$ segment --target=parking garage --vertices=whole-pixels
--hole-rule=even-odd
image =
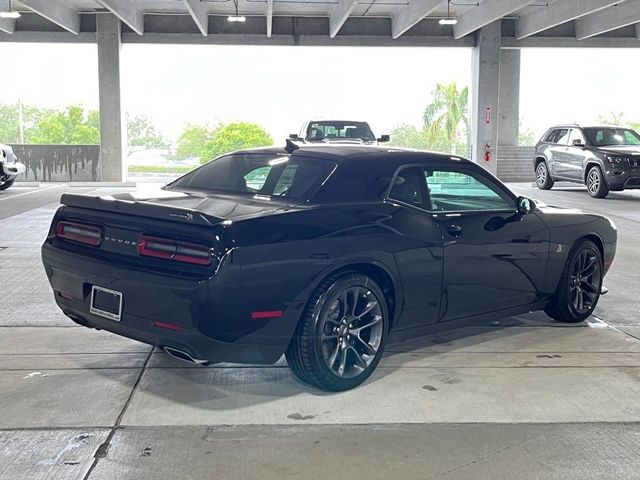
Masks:
[[[638,467],[640,333],[635,296],[639,194],[633,191],[613,192],[605,199],[590,199],[583,186],[559,183],[550,191],[539,190],[531,182],[505,181],[516,194],[609,217],[618,227],[618,253],[605,282],[609,290],[587,322],[570,325],[554,322],[542,312],[490,319],[389,345],[378,369],[366,384],[348,392],[327,394],[296,381],[282,359],[272,367],[218,363],[204,368],[179,362],[158,349],[111,334],[76,326],[56,308],[40,257],[40,248],[63,192],[99,195],[150,190],[158,185],[125,183],[119,54],[123,43],[337,46],[439,46],[472,48],[471,158],[500,177],[501,162],[509,165],[518,137],[520,50],[533,47],[638,48],[639,42],[640,3],[634,1],[486,1],[455,7],[456,24],[440,26],[440,20],[452,17],[446,2],[432,1],[364,4],[348,0],[335,3],[229,2],[76,0],[64,2],[17,0],[11,3],[22,15],[17,19],[0,19],[0,42],[56,42],[62,50],[69,41],[98,44],[101,144],[94,182],[19,182],[0,194],[0,276],[6,292],[0,301],[0,405],[0,478],[272,478],[387,478],[390,474],[403,478],[636,478]],[[227,17],[243,15],[246,22],[228,22]]]

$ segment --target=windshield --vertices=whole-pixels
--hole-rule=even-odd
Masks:
[[[640,145],[640,136],[633,129],[617,128],[585,128],[584,131],[590,143],[595,146],[633,146]]]
[[[237,153],[218,158],[168,185],[168,189],[191,189],[221,192],[244,195],[263,195],[271,197],[280,197],[302,201],[308,200],[315,191],[328,177],[336,164],[328,161],[305,158],[295,158],[282,154],[250,153]]]
[[[307,130],[306,139],[313,141],[318,141],[328,139],[360,139],[364,141],[375,141],[375,137],[369,126],[366,122],[327,121],[316,121],[309,123]]]

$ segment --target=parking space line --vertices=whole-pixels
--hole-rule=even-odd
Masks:
[[[0,201],[8,200],[14,198],[35,193],[41,192],[55,188],[59,188],[64,186],[67,184],[63,184],[59,185],[54,185],[42,188],[38,188],[34,190],[27,192],[20,193],[18,194],[0,198]]]

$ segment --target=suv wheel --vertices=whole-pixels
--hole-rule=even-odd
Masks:
[[[312,296],[302,316],[297,330],[285,355],[288,363],[294,375],[304,382],[328,391],[340,391],[350,389],[364,382],[375,369],[382,355],[388,330],[388,310],[383,292],[371,278],[357,273],[347,273],[337,276],[331,277],[320,285]]]
[[[549,190],[554,186],[554,182],[549,174],[546,163],[545,161],[541,161],[536,167],[536,183],[539,189],[545,190]]]
[[[15,180],[15,177],[14,179],[3,181],[0,178],[0,190],[4,190],[10,188],[8,187],[12,186]]]
[[[607,196],[609,192],[609,189],[604,178],[602,171],[599,166],[592,166],[588,171],[586,177],[586,185],[590,196],[596,198],[603,198]]]

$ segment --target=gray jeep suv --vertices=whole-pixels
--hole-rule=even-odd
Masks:
[[[541,189],[547,190],[552,188],[555,181],[566,181],[584,183],[590,196],[603,199],[611,191],[640,188],[640,135],[630,128],[611,126],[601,126],[585,127],[577,125],[561,125],[549,129],[537,144],[534,159],[534,165],[537,186]]]

